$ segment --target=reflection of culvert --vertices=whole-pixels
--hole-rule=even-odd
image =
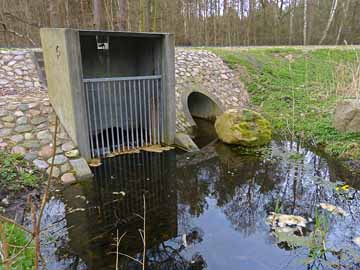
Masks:
[[[216,117],[224,111],[224,109],[221,103],[217,98],[203,90],[198,90],[194,91],[187,91],[183,96],[183,100],[182,101],[185,115],[192,127],[196,127],[196,122],[194,121],[194,117],[208,120],[215,121]]]

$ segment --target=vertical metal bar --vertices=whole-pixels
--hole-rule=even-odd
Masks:
[[[127,150],[131,149],[130,148],[130,146],[129,142],[130,138],[129,131],[129,122],[128,107],[127,103],[129,95],[128,94],[128,89],[127,85],[128,81],[124,81],[124,89],[125,95],[124,93],[125,105],[125,109],[126,113],[125,116],[126,128]]]
[[[139,99],[139,105],[140,121],[140,142],[141,140],[140,146],[142,147],[144,146],[143,133],[143,125],[142,106],[141,97],[142,99],[141,91],[142,93],[141,88],[141,82],[142,81],[138,80],[138,91],[137,91]]]
[[[148,86],[147,93],[148,110],[149,124],[149,142],[151,146],[152,143],[152,127],[151,118],[152,120],[151,115],[151,102],[150,85],[150,80],[147,81]]]
[[[131,84],[132,86],[130,79],[129,81],[129,97],[130,113],[131,129],[131,143],[133,148],[134,146],[134,137],[133,120],[133,114],[132,93]]]
[[[160,87],[160,97],[161,103],[160,107],[161,113],[161,133],[162,141],[164,144],[165,138],[164,130],[165,128],[165,95],[163,87],[162,79],[160,77],[159,81]]]
[[[98,105],[99,114],[100,126],[100,130],[101,138],[102,148],[104,148],[104,141],[103,130],[102,121],[103,123],[102,118],[102,111],[100,91],[100,86],[99,88],[100,83],[96,83],[97,87],[97,92],[99,107]],[[100,152],[99,157],[101,154]]]
[[[152,80],[151,94],[152,98],[151,97],[153,107],[152,110],[152,119],[153,123],[152,125],[153,129],[154,143],[155,144],[159,143],[157,142],[156,133],[156,112],[155,103],[154,88],[155,88],[154,84],[154,80]]]
[[[107,113],[108,107],[106,103],[106,95],[107,89],[106,84],[108,83],[104,82],[103,81],[102,87],[102,91],[104,100],[104,109],[105,121],[106,135],[106,139],[107,143],[106,146],[106,153],[104,154],[110,153],[110,149],[109,132],[108,117]]]
[[[118,91],[117,90],[117,84],[115,80],[113,83],[113,93],[115,105],[115,116],[116,126],[117,144],[117,151],[120,152],[120,145],[119,126],[118,109],[119,108],[117,100],[117,96],[119,95],[121,99],[121,94],[117,92],[120,92]]]
[[[108,100],[110,104],[109,106],[110,110],[110,124],[111,132],[112,148],[111,152],[115,152],[116,151],[115,144],[116,141],[114,135],[114,128],[113,111],[113,90],[112,85],[113,85],[109,80],[108,84],[108,88],[107,90],[108,96]]]
[[[90,140],[91,154],[93,158],[94,156],[94,150],[92,134],[92,123],[91,125],[92,120],[90,111],[89,94],[89,83],[84,83],[85,89],[85,93],[87,105],[87,114],[86,114],[89,127],[89,131],[90,131],[88,135],[90,136]]]
[[[135,112],[134,110],[135,118],[135,126],[136,142],[136,146],[138,149],[139,145],[139,136],[138,116],[137,96],[136,91],[137,93],[137,80],[134,80],[133,82],[133,86],[134,102],[134,106]]]
[[[159,87],[159,83],[157,79],[155,80],[156,88],[156,95],[157,103],[156,107],[157,119],[157,131],[158,143],[161,144],[161,140],[160,135],[161,134],[160,129],[160,120],[161,122],[160,113],[160,108],[161,108],[160,104]]]
[[[123,93],[125,97],[126,99],[125,92],[122,87],[123,84],[122,84],[120,80],[118,83],[119,87],[119,101],[120,107],[119,105],[120,113],[121,129],[122,147],[124,152],[125,148],[124,131],[125,127],[123,120],[123,104],[122,99]],[[125,111],[127,114],[126,102],[125,100]]]
[[[98,133],[97,122],[96,115],[97,115],[95,103],[95,98],[94,94],[95,92],[94,87],[94,83],[91,83],[92,95],[92,102],[93,108],[94,120],[95,132],[95,136],[97,152],[97,156],[100,157],[100,153],[99,144],[98,136],[97,131]],[[92,136],[94,136],[93,133]]]
[[[144,108],[143,106],[144,114],[144,121],[145,137],[145,145],[148,145],[148,134],[147,119],[147,115],[146,98],[146,82],[144,79],[142,85],[143,83],[142,91],[141,91],[143,94],[143,102]]]

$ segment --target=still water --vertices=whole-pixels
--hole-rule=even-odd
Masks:
[[[359,179],[333,162],[319,156],[295,143],[273,141],[270,146],[260,152],[244,155],[238,150],[219,143],[204,147],[201,152],[190,154],[178,154],[174,152],[154,153],[145,152],[108,159],[99,167],[94,170],[95,178],[57,190],[47,206],[43,226],[48,228],[43,237],[45,255],[48,269],[84,269],[95,270],[116,269],[116,239],[122,237],[118,247],[118,252],[142,261],[143,243],[139,232],[143,227],[144,206],[143,196],[145,197],[146,213],[146,269],[151,270],[181,269],[186,270],[251,270],[360,269],[360,248],[351,240],[360,235],[360,208]],[[280,241],[275,237],[266,221],[269,213],[274,211],[284,214],[298,215],[306,218],[310,221],[321,215],[326,217],[328,228],[320,245],[309,246]],[[327,214],[317,206],[325,202],[341,207],[349,214],[345,217],[333,214]],[[118,255],[118,269],[143,269],[139,263],[123,255]],[[351,187],[345,190],[338,189],[346,183]],[[314,230],[315,225],[309,222],[308,231]]]

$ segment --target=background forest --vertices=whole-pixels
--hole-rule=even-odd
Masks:
[[[0,47],[30,47],[39,46],[39,28],[44,27],[63,27],[136,31],[158,31],[175,33],[177,45],[194,46],[286,45],[343,44],[360,44],[360,0],[10,0],[0,0]]]

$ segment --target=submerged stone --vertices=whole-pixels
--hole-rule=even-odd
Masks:
[[[271,135],[272,135],[270,123],[258,113],[254,111],[247,109],[241,110],[228,110],[218,117],[215,123],[215,129],[218,136],[220,140],[228,144],[240,145],[248,147],[255,147],[264,145],[268,143],[271,139]]]
[[[75,182],[76,180],[75,176],[71,173],[65,173],[65,174],[61,176],[61,180],[63,184],[70,184]]]
[[[70,163],[75,171],[76,175],[77,178],[81,180],[84,179],[91,177],[92,177],[92,173],[85,159],[81,158],[80,159],[72,160],[70,160]]]
[[[321,208],[326,210],[332,213],[343,216],[348,216],[348,214],[345,210],[340,207],[326,203],[320,203],[319,205]]]

